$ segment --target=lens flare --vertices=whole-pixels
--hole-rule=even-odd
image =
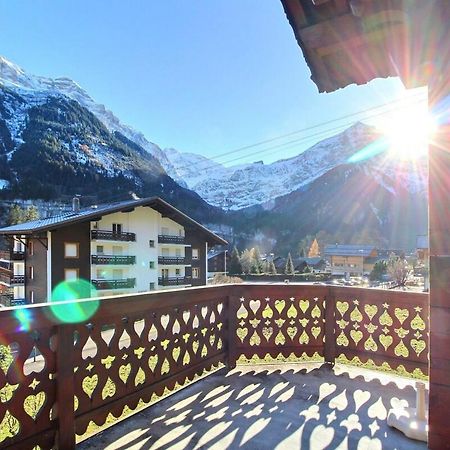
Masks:
[[[30,309],[25,308],[21,308],[14,311],[14,315],[16,319],[19,323],[20,324],[19,329],[19,331],[30,331],[31,329],[32,313]]]
[[[90,282],[82,279],[76,279],[62,282],[55,287],[50,298],[50,303],[55,303],[50,305],[50,310],[53,316],[58,320],[65,323],[77,323],[86,321],[94,315],[98,308],[99,304],[98,300],[87,300],[92,296],[96,297],[96,290]],[[68,302],[66,303],[56,303],[57,302]]]
[[[358,163],[370,159],[387,151],[389,145],[387,139],[381,138],[368,145],[351,156],[347,161],[349,163]]]

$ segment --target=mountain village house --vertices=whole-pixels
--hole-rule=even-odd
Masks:
[[[206,285],[207,279],[207,259],[208,249],[216,245],[226,245],[225,241],[160,198],[147,198],[97,206],[79,210],[79,199],[73,200],[73,211],[54,217],[23,223],[0,229],[0,234],[9,239],[11,252],[10,257],[13,267],[11,280],[12,294],[11,304],[45,302],[59,283],[70,280],[81,279],[91,282],[92,291],[86,295],[104,296],[125,294],[177,287]]]
[[[325,246],[325,256],[329,260],[331,268],[331,275],[361,276],[370,274],[377,259],[378,253],[377,249],[373,246],[369,245],[344,245],[337,244]]]

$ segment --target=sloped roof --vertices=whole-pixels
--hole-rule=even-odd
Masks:
[[[43,232],[54,230],[61,227],[83,222],[100,220],[102,216],[118,212],[130,212],[137,207],[150,207],[158,212],[184,226],[193,228],[204,234],[208,243],[215,245],[228,245],[226,241],[209,230],[159,197],[149,197],[143,199],[126,201],[104,204],[82,209],[76,212],[71,211],[56,216],[22,223],[8,227],[0,228],[0,235],[29,234],[36,234]]]
[[[380,0],[281,0],[285,12],[306,61],[311,71],[311,78],[321,92],[331,92],[353,83],[364,84],[376,78],[399,76],[408,87],[416,87],[426,84],[426,71],[421,72],[429,57],[426,46],[433,48],[432,42],[425,39],[420,42],[408,37],[424,35],[430,22],[424,19],[432,15],[436,17],[436,28],[445,30],[446,22],[441,16],[438,2],[419,0],[400,1]],[[450,2],[440,2],[445,5],[440,8],[447,8]],[[418,48],[419,43],[425,47]]]
[[[362,256],[366,257],[370,256],[375,249],[375,247],[371,245],[353,245],[347,244],[343,245],[339,244],[331,245],[326,246],[324,252],[326,256]]]

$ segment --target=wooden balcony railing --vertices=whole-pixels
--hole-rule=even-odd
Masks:
[[[127,241],[132,242],[136,241],[136,237],[135,233],[127,232],[115,233],[111,231],[103,230],[91,230],[91,240],[100,240],[123,241]]]
[[[192,281],[191,277],[159,277],[158,280],[158,284],[161,286],[171,286],[188,285],[192,283]]]
[[[132,265],[136,263],[136,256],[112,255],[91,255],[91,263],[99,265]]]
[[[186,258],[184,257],[176,257],[158,256],[158,264],[163,265],[188,265],[190,264]]]
[[[185,238],[184,236],[170,235],[158,235],[158,243],[171,244],[185,244]]]
[[[100,280],[92,280],[92,283],[95,288],[99,290],[106,290],[127,289],[135,287],[136,279],[134,278],[125,278],[127,279],[122,279]]]
[[[0,388],[1,398],[0,445],[4,448],[75,448],[75,435],[84,435],[91,421],[100,426],[112,417],[123,416],[125,405],[132,410],[157,398],[220,364],[234,367],[238,362],[257,359],[274,362],[320,359],[330,363],[343,360],[420,376],[428,374],[428,294],[349,288],[297,285],[250,285],[241,284],[186,289],[181,292],[165,291],[104,299],[85,300],[77,303],[77,311],[91,312],[91,316],[70,324],[74,309],[70,303],[51,304],[22,308],[20,315],[15,307],[0,310],[0,328],[2,332],[0,367]]]

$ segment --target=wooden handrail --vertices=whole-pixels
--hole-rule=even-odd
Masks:
[[[411,371],[419,369],[427,373],[429,324],[427,312],[428,294],[327,286],[285,284],[275,285],[237,284],[152,292],[78,301],[76,311],[93,313],[77,323],[64,323],[74,319],[72,302],[35,305],[19,308],[3,308],[0,312],[0,327],[3,336],[2,345],[14,344],[15,354],[9,363],[30,366],[26,371],[7,370],[7,376],[0,375],[0,390],[7,384],[19,384],[12,398],[4,405],[19,422],[21,427],[17,435],[6,439],[1,445],[12,448],[31,443],[47,449],[55,441],[60,448],[72,449],[75,445],[75,434],[83,434],[91,420],[100,425],[111,411],[117,417],[126,405],[133,409],[141,399],[145,402],[165,391],[170,390],[219,363],[234,367],[242,355],[246,358],[270,358],[279,362],[280,355],[286,358],[318,355],[330,363],[343,356],[350,360],[357,356],[362,363],[370,360],[379,365],[389,363],[393,369],[401,365]],[[43,392],[46,399],[35,421],[31,419],[22,400]],[[35,347],[44,365],[39,365],[29,355]],[[77,410],[73,412],[74,395],[77,400]],[[37,389],[33,380],[40,381]]]

